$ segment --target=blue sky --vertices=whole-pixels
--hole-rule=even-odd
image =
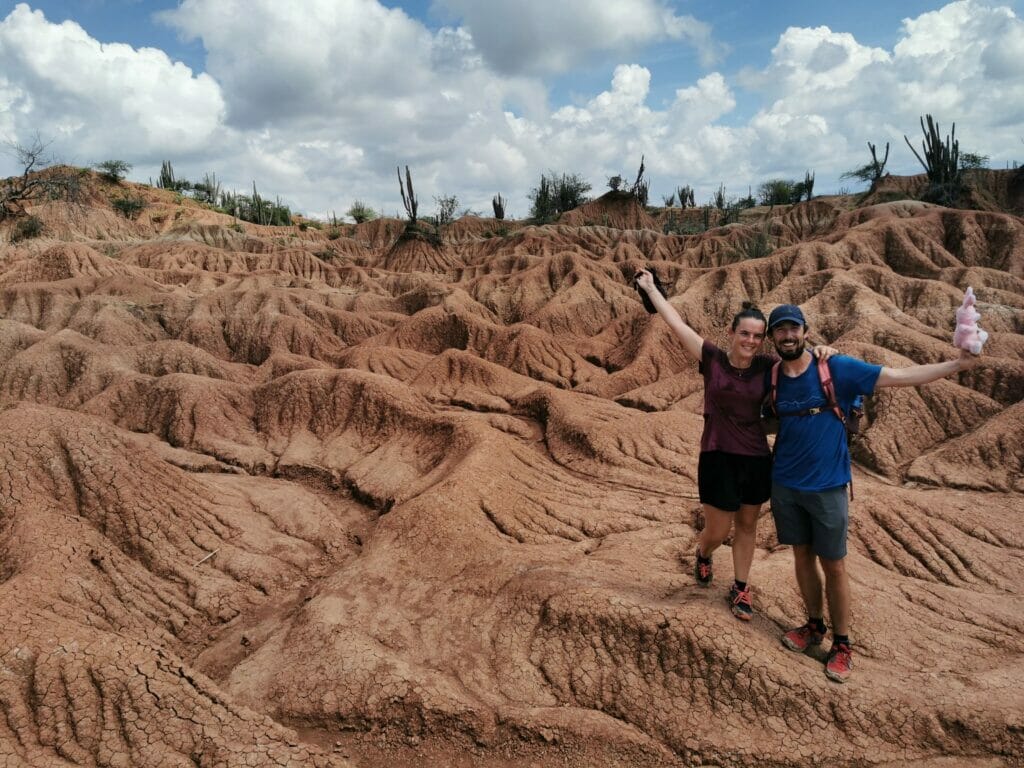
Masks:
[[[130,161],[137,180],[155,176],[163,159],[172,159],[179,175],[195,178],[212,171],[229,186],[244,189],[254,180],[299,210],[320,215],[345,210],[357,198],[389,214],[400,208],[393,167],[409,163],[424,197],[456,193],[465,206],[486,211],[492,193],[503,192],[514,215],[526,214],[526,195],[545,169],[582,173],[600,193],[608,175],[634,173],[640,154],[645,154],[655,199],[681,184],[695,185],[701,202],[721,183],[738,194],[772,176],[800,177],[814,169],[819,192],[838,190],[842,171],[867,162],[866,141],[892,144],[892,172],[915,172],[916,163],[901,136],[918,137],[917,116],[931,111],[944,127],[955,119],[963,147],[992,156],[993,168],[1024,160],[1024,28],[1020,0],[940,2],[668,2],[664,0],[512,0],[492,4],[469,0],[310,0],[283,5],[277,0],[41,0],[17,3],[0,1],[0,140],[20,142],[38,130],[62,159],[83,164],[116,157]],[[13,173],[10,157],[0,156],[0,174]]]

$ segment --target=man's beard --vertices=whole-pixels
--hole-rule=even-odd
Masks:
[[[805,350],[805,344],[801,341],[796,347],[791,350],[787,350],[777,347],[776,350],[782,360],[795,360],[800,358],[803,354]]]

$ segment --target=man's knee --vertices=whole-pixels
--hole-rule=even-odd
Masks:
[[[812,547],[810,544],[798,544],[792,546],[794,557],[797,561],[813,561],[816,557]]]
[[[844,575],[846,573],[845,562],[845,557],[838,559],[827,559],[821,556],[819,559],[826,577],[835,577]]]

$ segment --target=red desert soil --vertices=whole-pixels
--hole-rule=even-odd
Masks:
[[[133,223],[115,215],[99,181],[85,206],[46,203],[29,209],[46,225],[41,238],[9,244],[9,221],[0,235],[0,766],[54,766],[904,766],[1020,766],[1024,747],[1024,231],[1021,180],[1007,170],[975,196],[987,210],[951,210],[908,200],[821,199],[694,235],[661,234],[667,215],[616,197],[593,202],[547,227],[472,218],[454,223],[441,241],[403,237],[394,219],[328,230],[254,227],[143,187],[150,204]],[[780,630],[804,620],[791,572],[791,552],[776,543],[770,517],[761,522],[752,580],[758,617],[748,626],[733,619],[722,597],[732,575],[728,546],[717,553],[715,589],[695,587],[691,560],[699,521],[695,482],[702,402],[700,378],[661,320],[646,314],[627,280],[644,263],[656,267],[683,317],[716,342],[743,299],[803,305],[815,337],[870,361],[899,366],[948,359],[955,307],[972,284],[991,340],[975,370],[918,389],[886,390],[870,402],[868,427],[857,444],[849,565],[855,591],[856,677],[839,687],[822,675],[821,657],[792,655],[779,644]],[[763,258],[745,258],[753,241],[767,233],[776,248]],[[883,191],[897,198],[919,182],[891,179]]]

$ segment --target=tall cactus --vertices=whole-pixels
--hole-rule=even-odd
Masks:
[[[171,162],[168,159],[162,162],[158,185],[159,188],[172,190],[176,189],[176,182]]]
[[[637,176],[632,186],[630,191],[638,200],[642,205],[646,205],[648,200],[649,192],[649,182],[643,179],[645,170],[644,155],[642,155],[640,164]]]
[[[208,202],[212,204],[216,204],[221,194],[221,186],[216,177],[216,172],[204,174],[203,186],[206,191],[206,197]]]
[[[406,192],[406,186],[403,186],[402,176],[400,169],[396,167],[400,188],[401,195],[403,202],[410,224],[415,224],[417,217],[418,202],[415,195],[410,170],[406,164],[406,183],[408,190],[408,195]]]
[[[506,201],[499,192],[492,200],[492,206],[495,218],[500,221],[504,219],[506,206]]]
[[[257,224],[264,225],[270,222],[265,221],[266,213],[264,206],[264,202],[257,190],[255,181],[253,181],[253,193],[252,202]]]
[[[923,134],[922,147],[923,157],[916,150],[905,134],[905,141],[924,168],[930,182],[937,185],[957,185],[961,180],[959,142],[955,138],[955,122],[952,126],[951,133],[947,135],[944,144],[941,138],[938,124],[934,122],[932,116],[928,114],[920,119]],[[924,126],[927,119],[927,128]]]
[[[885,150],[885,155],[881,162],[878,161],[876,153],[876,145],[867,142],[872,158],[871,168],[872,176],[872,182],[879,180],[882,177],[889,154],[890,148],[889,142],[886,143]]]

